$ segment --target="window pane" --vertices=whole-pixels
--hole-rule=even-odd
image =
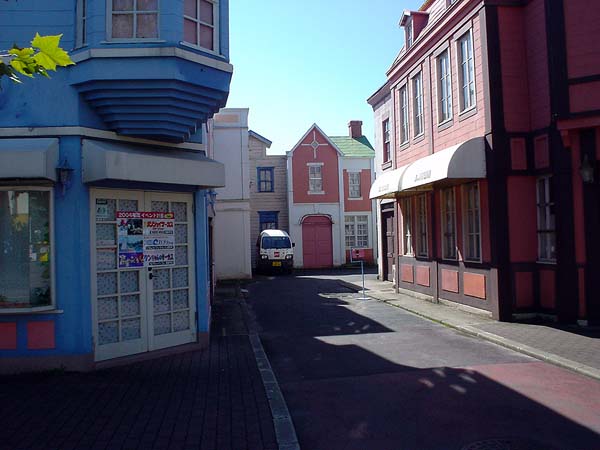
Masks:
[[[200,0],[200,20],[205,23],[213,25],[214,24],[213,7],[212,3],[205,0]]]
[[[137,17],[137,38],[154,38],[158,37],[158,24],[157,22],[158,18],[157,14],[138,14]]]
[[[184,15],[186,15],[190,17],[197,18],[197,0],[185,0],[184,5]]]
[[[112,22],[112,38],[133,38],[133,14],[117,14],[113,15]]]
[[[50,242],[50,191],[0,191],[0,268],[0,308],[19,308],[41,306],[51,305],[50,274],[51,251]]]
[[[158,0],[137,0],[137,11],[157,11],[158,9]]]
[[[214,50],[213,33],[213,28],[205,25],[200,25],[200,46],[207,49]]]
[[[184,41],[193,44],[197,45],[198,44],[197,39],[196,23],[195,22],[188,19],[184,19]]]
[[[133,11],[134,6],[133,4],[133,0],[113,0],[112,5],[112,10],[115,11]]]

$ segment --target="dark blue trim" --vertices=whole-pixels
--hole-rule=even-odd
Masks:
[[[274,167],[257,167],[257,188],[258,192],[274,192]],[[270,180],[263,179],[260,174],[265,174],[270,172]],[[265,189],[262,189],[263,181],[265,184]],[[267,187],[270,182],[270,189]]]

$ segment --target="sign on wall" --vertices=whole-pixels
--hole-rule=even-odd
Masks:
[[[119,268],[150,267],[175,265],[175,222],[173,213],[126,211],[119,211],[116,213],[117,223]]]

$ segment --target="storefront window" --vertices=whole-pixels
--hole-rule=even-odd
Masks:
[[[428,247],[427,224],[427,198],[425,194],[417,197],[417,243],[417,256],[422,257],[428,257]]]
[[[401,208],[403,223],[404,246],[403,244],[404,255],[413,256],[414,254],[413,248],[412,229],[412,210],[411,205],[412,199],[408,198],[403,200]]]
[[[466,250],[465,259],[469,261],[481,261],[480,230],[480,215],[479,194],[478,183],[472,183],[465,186],[464,190],[465,198],[465,218],[464,222],[465,226],[465,242]]]
[[[0,309],[29,308],[48,306],[52,304],[51,247],[51,190],[19,189],[0,189]]]
[[[554,198],[552,186],[552,181],[550,176],[547,176],[538,178],[537,183],[537,213],[538,255],[539,261],[545,261],[552,262],[556,261],[556,236],[555,217]]]
[[[443,259],[457,259],[456,242],[456,206],[454,188],[449,188],[441,191],[442,197],[442,243]]]

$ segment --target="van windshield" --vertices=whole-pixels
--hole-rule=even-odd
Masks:
[[[286,237],[276,237],[264,236],[262,239],[262,249],[272,249],[291,248],[290,238]]]

